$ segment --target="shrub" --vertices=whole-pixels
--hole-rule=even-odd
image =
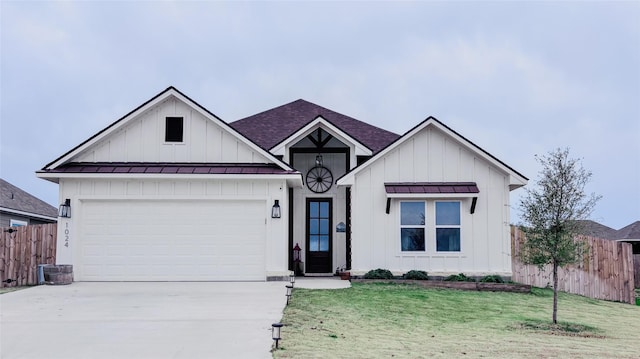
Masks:
[[[377,268],[379,269],[371,270],[364,275],[365,280],[366,279],[393,279],[393,275],[389,270],[385,269]]]
[[[459,274],[449,276],[444,279],[445,281],[449,281],[468,282],[475,282],[475,280],[474,279],[467,276],[463,273],[459,273]]]
[[[427,272],[419,270],[411,270],[402,276],[406,279],[417,280],[428,280],[428,276]]]
[[[505,282],[503,278],[501,276],[497,275],[487,275],[480,279],[480,282],[489,283],[503,283]]]

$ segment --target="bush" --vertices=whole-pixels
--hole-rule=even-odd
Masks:
[[[444,279],[445,281],[449,281],[468,282],[475,282],[475,280],[474,279],[467,276],[463,273],[459,273],[459,274],[449,276]]]
[[[402,276],[406,279],[415,280],[428,280],[428,276],[427,272],[419,270],[413,270],[409,271],[405,274]]]
[[[371,270],[364,275],[365,280],[366,279],[393,279],[393,275],[389,270],[385,269],[377,268],[379,269]]]
[[[487,275],[480,279],[480,282],[489,283],[503,283],[505,282],[503,278],[501,276],[497,275]]]

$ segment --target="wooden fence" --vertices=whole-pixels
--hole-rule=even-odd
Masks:
[[[581,295],[593,298],[635,304],[634,281],[634,264],[631,244],[584,236],[579,236],[578,240],[586,241],[589,251],[580,264],[558,269],[558,290]],[[520,254],[525,238],[524,234],[518,227],[511,227],[513,281],[538,287],[553,286],[552,274],[552,266],[548,265],[542,271],[533,265],[525,265],[520,260]]]
[[[13,286],[33,285],[38,284],[37,273],[37,264],[55,264],[56,245],[57,233],[57,223],[47,224],[16,227],[11,227],[15,232],[9,233],[9,228],[0,228],[0,279],[2,287]],[[11,279],[11,283],[5,283],[7,279]]]

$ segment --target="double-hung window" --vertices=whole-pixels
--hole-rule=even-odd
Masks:
[[[460,244],[461,240],[460,229],[460,201],[451,201],[443,202],[435,201],[435,227],[436,249],[439,252],[459,252],[461,248]]]
[[[461,201],[440,201],[426,200],[424,201],[400,201],[400,241],[402,252],[461,252]]]
[[[401,247],[401,251],[425,251],[425,236],[426,232],[425,219],[425,202],[421,201],[422,202],[400,202],[400,225]]]

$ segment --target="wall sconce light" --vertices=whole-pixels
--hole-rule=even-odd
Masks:
[[[292,293],[293,285],[286,285],[287,290],[286,294],[287,298],[287,306],[289,303],[290,299],[292,295]]]
[[[70,199],[65,199],[65,203],[64,203],[59,206],[59,217],[66,218],[71,218],[71,210]]]
[[[277,350],[278,346],[278,342],[281,338],[281,327],[284,325],[281,323],[273,323],[272,326],[272,338],[275,342],[275,347]]]
[[[344,222],[340,222],[336,227],[336,232],[343,233],[341,232],[346,232],[346,226]]]
[[[317,155],[315,160],[316,164],[316,167],[322,167],[323,165],[323,156],[321,155]]]
[[[279,204],[279,200],[275,200],[274,204],[272,207],[271,217],[274,218],[281,218],[281,209]]]

